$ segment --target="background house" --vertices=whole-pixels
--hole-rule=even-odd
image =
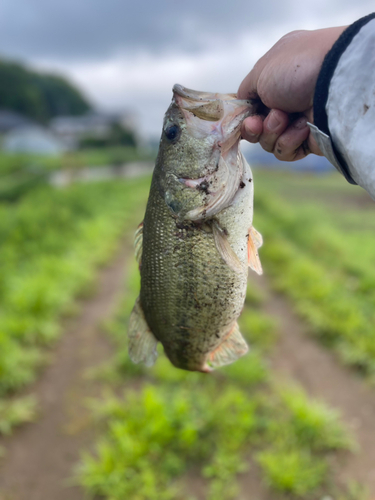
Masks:
[[[52,119],[50,123],[50,127],[54,134],[61,139],[68,149],[76,149],[81,146],[97,146],[122,145],[128,145],[135,146],[138,142],[136,137],[135,128],[135,120],[131,113],[123,114],[106,113],[97,111],[93,111],[80,116],[58,116]]]
[[[29,124],[15,127],[4,134],[2,141],[2,149],[7,152],[14,153],[28,153],[48,155],[58,155],[66,150],[64,143],[49,130],[36,124],[31,123]]]
[[[22,127],[34,122],[22,114],[6,109],[0,109],[0,135],[2,135],[17,127]]]

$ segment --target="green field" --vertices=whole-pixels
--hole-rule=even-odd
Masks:
[[[250,353],[235,363],[210,375],[184,372],[173,367],[162,353],[152,369],[131,364],[127,352],[126,324],[139,289],[139,275],[134,257],[128,258],[122,303],[112,321],[103,328],[114,347],[115,354],[109,362],[94,371],[104,388],[103,396],[90,402],[98,433],[90,450],[82,450],[82,459],[73,476],[91,498],[146,500],[233,500],[247,497],[249,487],[259,488],[259,499],[304,499],[364,500],[366,487],[346,477],[346,486],[337,482],[333,464],[336,456],[349,455],[356,450],[356,442],[336,411],[309,396],[297,383],[283,383],[269,365],[279,334],[277,322],[263,311],[270,297],[251,280],[245,306],[240,319],[240,328],[251,347]],[[91,295],[98,267],[111,259],[120,243],[131,247],[134,230],[142,219],[148,193],[150,178],[136,180],[73,185],[60,191],[48,186],[36,186],[13,203],[0,203],[0,300],[0,433],[9,434],[17,424],[37,418],[35,401],[32,396],[21,396],[20,391],[36,379],[46,361],[46,356],[61,333],[64,317],[77,313],[76,298]],[[291,306],[302,319],[308,334],[315,335],[325,348],[333,349],[343,363],[364,374],[370,381],[375,380],[375,340],[372,327],[375,277],[373,269],[372,235],[375,228],[375,207],[363,191],[345,184],[338,175],[320,177],[271,171],[256,171],[254,225],[263,234],[264,244],[260,254],[267,281],[274,290],[287,296]]]
[[[55,156],[31,154],[9,153],[0,150],[0,202],[5,201],[16,201],[24,195],[38,186],[48,183],[49,176],[53,171],[60,170],[67,171],[73,173],[85,167],[117,166],[136,161],[153,161],[155,156],[155,152],[150,150],[128,146],[121,146],[119,147],[93,148],[74,151],[65,153]]]
[[[133,203],[140,203],[147,190],[148,180],[136,183],[138,188],[143,185],[142,193],[134,193],[133,182],[123,183],[110,182],[98,184],[72,186],[61,191],[45,186],[32,190],[17,203],[0,203],[0,369],[0,397],[6,398],[34,380],[38,371],[46,362],[45,350],[60,334],[62,317],[76,312],[75,299],[90,290],[97,267],[110,259],[129,222],[130,214],[134,214]],[[33,400],[27,397],[20,400],[0,401],[0,431],[9,432],[12,426],[23,420],[31,419]]]
[[[83,149],[54,156],[45,155],[14,153],[9,153],[0,150],[0,176],[14,173],[19,174],[23,171],[36,171],[36,170],[49,172],[57,169],[68,168],[77,168],[89,166],[102,166],[141,160],[154,160],[154,153],[128,146]]]
[[[182,372],[173,368],[164,356],[150,370],[131,364],[127,354],[126,323],[140,286],[134,260],[128,276],[124,301],[116,319],[107,329],[115,344],[117,353],[111,364],[103,369],[101,375],[108,385],[107,402],[93,403],[95,415],[102,429],[94,454],[85,453],[78,474],[79,480],[90,494],[113,500],[131,498],[136,500],[205,498],[210,500],[242,498],[249,470],[254,469],[262,486],[274,498],[352,498],[358,500],[365,498],[364,489],[347,479],[348,490],[337,487],[330,465],[334,450],[355,448],[355,444],[334,411],[307,396],[298,386],[279,385],[266,360],[272,352],[278,332],[275,323],[261,311],[266,298],[252,283],[240,322],[241,329],[252,348],[249,355],[210,376]],[[375,208],[362,192],[344,184],[338,176],[317,177],[284,173],[256,171],[255,227],[264,235],[264,248],[260,251],[265,273],[277,291],[285,293],[312,333],[337,350],[344,361],[371,374],[375,344],[371,326],[371,274],[365,272],[371,261],[372,212]],[[200,493],[196,493],[195,482],[200,483]]]
[[[309,324],[311,332],[322,340],[325,344],[334,348],[344,363],[359,369],[371,378],[375,377],[375,267],[374,233],[375,229],[375,205],[365,191],[358,187],[351,186],[338,176],[314,177],[310,175],[269,172],[258,175],[255,218],[255,224],[260,228],[266,242],[262,251],[262,259],[275,288],[290,297],[296,311]]]

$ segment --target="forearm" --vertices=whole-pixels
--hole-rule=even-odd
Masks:
[[[343,174],[349,182],[361,185],[375,198],[375,42],[375,13],[356,22],[344,31],[325,58],[317,82],[314,99],[314,123],[316,128],[312,127],[312,133],[325,155]]]

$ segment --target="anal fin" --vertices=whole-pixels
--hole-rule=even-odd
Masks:
[[[131,360],[136,364],[142,362],[148,367],[154,364],[158,355],[157,352],[157,340],[148,326],[140,303],[140,299],[138,296],[130,316],[128,328],[128,332],[129,344],[128,349]]]
[[[260,260],[258,252],[258,248],[263,245],[263,240],[261,235],[255,228],[251,227],[249,231],[248,246],[248,264],[250,268],[260,275],[263,274],[262,266]]]
[[[208,354],[206,361],[209,368],[217,368],[231,363],[247,353],[249,348],[240,331],[237,323],[236,322],[233,328],[221,344],[214,350]]]

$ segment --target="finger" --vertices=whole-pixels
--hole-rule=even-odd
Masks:
[[[277,159],[284,161],[295,161],[302,158],[311,152],[306,148],[304,144],[308,137],[310,132],[310,130],[307,124],[307,117],[301,117],[292,123],[277,139],[273,152]]]
[[[246,140],[251,143],[256,143],[259,141],[259,137],[263,131],[263,123],[264,117],[260,115],[254,115],[245,119],[242,124],[241,131],[242,138]]]
[[[311,133],[310,133],[306,142],[307,143],[306,146],[309,150],[312,153],[319,156],[324,156],[317,143],[315,139]]]
[[[286,130],[289,124],[289,118],[288,114],[280,110],[273,109],[265,119],[263,123],[263,131],[259,139],[262,148],[269,152],[273,152],[276,142],[281,134]]]

